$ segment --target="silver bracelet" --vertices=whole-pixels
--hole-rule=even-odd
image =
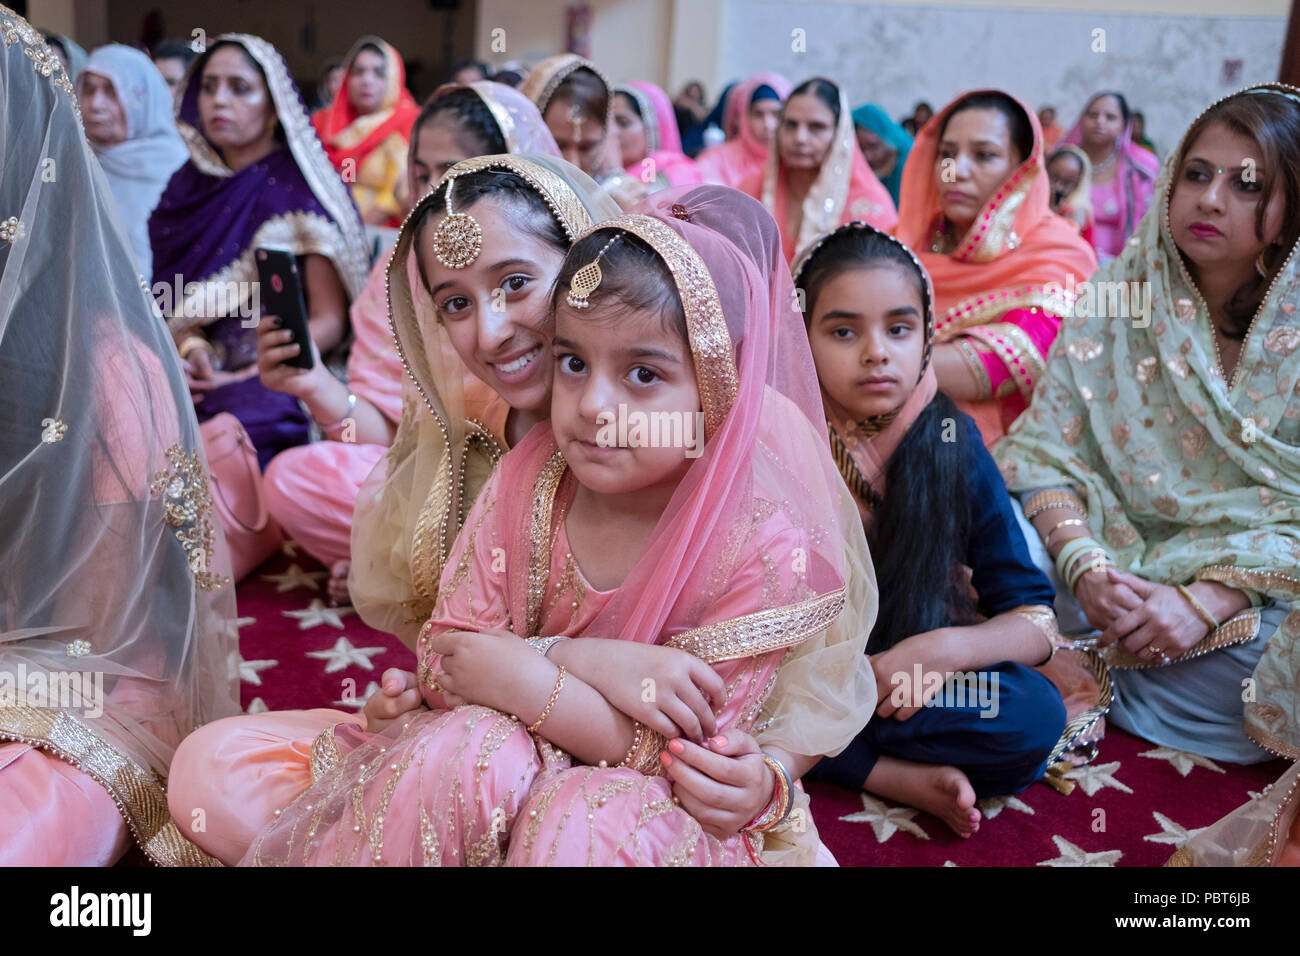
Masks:
[[[338,420],[332,423],[324,423],[317,420],[317,424],[323,429],[332,429],[338,427],[351,416],[357,404],[357,396],[349,390],[346,409]]]

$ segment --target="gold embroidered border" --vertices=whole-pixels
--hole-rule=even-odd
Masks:
[[[1059,652],[1068,651],[1082,655],[1090,671],[1098,682],[1098,702],[1068,722],[1047,760],[1046,765],[1050,769],[1067,752],[1073,748],[1076,740],[1083,736],[1109,711],[1113,698],[1113,688],[1107,662],[1102,656],[1092,649],[1076,645],[1072,647],[1062,647]]]
[[[1259,609],[1247,608],[1232,617],[1194,645],[1186,653],[1170,659],[1169,665],[1181,663],[1229,646],[1248,642],[1258,635],[1261,622]],[[1168,665],[1146,660],[1122,648],[1118,642],[1099,650],[1111,668],[1123,670],[1136,670]]]
[[[539,474],[534,484],[532,512],[530,526],[530,558],[526,614],[526,635],[535,635],[539,633],[541,609],[549,576],[552,542],[552,515],[554,499],[567,465],[561,453],[556,450]]]
[[[1033,341],[1025,330],[1009,322],[998,322],[991,324],[967,328],[964,334],[977,339],[989,347],[992,353],[1006,366],[1012,380],[1026,401],[1031,399],[1035,383],[1042,378],[1046,370],[1046,364]],[[1020,359],[1021,368],[1017,368],[1015,359]]]
[[[945,310],[936,323],[936,343],[943,343],[963,333],[966,329],[987,323],[1014,309],[1038,307],[1055,316],[1062,317],[1073,314],[1074,300],[1067,296],[1063,288],[1059,292],[1042,287],[1020,287],[1010,290],[1004,298],[998,290],[963,300]]]
[[[19,705],[0,708],[0,738],[29,744],[67,762],[102,785],[117,806],[137,843],[154,863],[164,866],[221,866],[221,862],[209,856],[185,838],[170,814],[161,781],[152,770],[137,763],[71,713]]]
[[[1262,592],[1271,590],[1289,592],[1293,595],[1300,593],[1300,579],[1288,573],[1274,569],[1260,570],[1245,569],[1229,565],[1213,565],[1201,569],[1194,574],[1194,579],[1212,581],[1235,587],[1254,590]]]
[[[628,214],[599,223],[590,230],[622,229],[643,239],[666,265],[673,276],[685,313],[689,342],[696,369],[696,377],[705,419],[706,438],[715,434],[735,401],[738,390],[738,378],[733,347],[716,287],[701,257],[677,231],[660,220],[640,214]]]
[[[796,645],[829,627],[836,619],[844,607],[846,590],[842,588],[801,603],[767,610],[694,628],[679,634],[667,641],[665,645],[690,652],[709,664],[759,655]]]
[[[313,742],[310,752],[310,768],[313,785],[326,774],[337,766],[341,758],[334,736],[335,725],[331,725],[319,734]]]
[[[32,63],[36,73],[49,79],[52,85],[63,91],[69,98],[72,110],[80,125],[82,119],[78,97],[71,78],[64,68],[62,61],[47,44],[44,37],[23,18],[5,6],[0,5],[0,39],[6,48],[20,41],[24,44],[24,53]]]
[[[316,213],[304,212],[291,212],[267,219],[257,230],[242,254],[215,273],[196,283],[197,289],[193,295],[185,295],[182,286],[183,301],[172,303],[171,315],[167,316],[169,330],[177,334],[226,316],[237,314],[245,302],[243,296],[227,294],[232,285],[237,292],[251,287],[259,279],[253,251],[260,247],[283,249],[297,255],[320,254],[331,260],[343,275],[347,252],[342,235],[332,222]],[[218,303],[224,303],[226,308],[218,310]],[[169,280],[165,277],[158,280],[164,284]]]

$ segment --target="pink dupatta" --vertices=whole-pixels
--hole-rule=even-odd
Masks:
[[[626,174],[646,182],[662,179],[662,184],[675,186],[702,183],[703,179],[693,160],[683,154],[680,134],[671,100],[661,88],[654,84],[641,81],[636,81],[616,87],[615,92],[627,95],[635,101],[646,132],[646,156],[625,168]]]
[[[755,74],[734,89],[728,97],[724,113],[724,124],[730,138],[735,129],[734,137],[701,153],[695,161],[703,181],[737,188],[756,172],[762,172],[770,148],[756,139],[748,127],[747,114],[753,94],[761,86],[769,86],[785,101],[794,86],[781,74],[766,71]]]
[[[871,170],[858,145],[850,108],[844,91],[836,85],[839,99],[839,115],[830,148],[814,181],[803,201],[800,225],[797,235],[790,231],[786,213],[786,175],[778,147],[769,151],[764,169],[749,176],[738,188],[761,201],[781,229],[782,245],[787,262],[791,262],[820,235],[839,225],[853,221],[863,221],[883,231],[891,230],[899,220],[896,207],[888,191]]]

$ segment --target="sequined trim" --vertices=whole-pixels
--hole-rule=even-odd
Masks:
[[[623,229],[643,239],[666,265],[673,276],[685,312],[688,334],[705,421],[706,438],[715,434],[735,401],[738,391],[738,378],[733,347],[716,287],[702,259],[680,234],[662,221],[640,214],[627,214],[598,224],[589,231]]]
[[[525,630],[527,636],[539,635],[541,611],[549,576],[554,533],[552,526],[553,506],[558,488],[567,466],[562,454],[557,450],[542,469],[535,482],[533,492],[533,506],[530,524],[530,559],[526,608],[527,618]]]
[[[844,606],[847,591],[842,588],[798,604],[775,608],[695,628],[677,635],[666,642],[665,646],[686,650],[709,664],[759,655],[794,646],[828,628],[836,620]]]
[[[1247,608],[1232,617],[1194,645],[1185,653],[1168,660],[1170,665],[1181,663],[1229,646],[1246,643],[1258,636],[1262,619],[1258,609]],[[1169,665],[1154,662],[1130,653],[1118,644],[1113,644],[1099,650],[1111,668],[1125,670],[1136,670]]]
[[[68,96],[72,110],[80,124],[82,118],[77,95],[71,79],[58,56],[49,48],[43,36],[18,14],[0,4],[0,40],[6,48],[21,41],[24,45],[24,53],[31,61],[36,72]]]
[[[1294,595],[1300,593],[1300,579],[1285,572],[1271,569],[1263,570],[1251,570],[1228,565],[1214,565],[1205,567],[1196,572],[1193,579],[1212,581],[1235,587],[1261,591],[1282,591]]]
[[[215,533],[212,520],[213,506],[208,478],[198,451],[187,453],[181,445],[172,445],[165,452],[171,467],[156,474],[150,486],[150,496],[163,495],[164,523],[176,529],[175,536],[185,551],[189,568],[200,590],[215,591],[230,583],[230,579],[210,570],[214,557]]]
[[[29,744],[69,763],[104,787],[117,806],[138,845],[154,863],[163,866],[222,866],[220,862],[204,853],[186,838],[171,817],[160,777],[148,768],[138,764],[107,739],[97,734],[81,720],[65,711],[56,711],[19,705],[0,708],[0,738]]]
[[[965,299],[948,308],[936,321],[936,342],[946,342],[970,328],[996,319],[1010,310],[1037,307],[1054,316],[1067,316],[1073,314],[1074,298],[1058,285],[1049,283],[1044,285],[1025,286],[986,292],[974,298]]]
[[[1068,722],[1046,762],[1046,766],[1050,768],[1067,752],[1074,748],[1076,741],[1085,735],[1110,709],[1113,698],[1113,687],[1107,662],[1102,656],[1092,649],[1077,645],[1068,648],[1068,652],[1081,655],[1091,673],[1098,682],[1098,702],[1091,707],[1076,716]],[[1067,649],[1063,648],[1057,653],[1065,653]]]
[[[341,759],[334,735],[335,726],[331,725],[319,734],[313,742],[310,752],[309,765],[313,784],[336,767]]]
[[[1036,382],[1041,379],[1046,370],[1046,364],[1029,335],[1020,327],[1008,322],[1001,322],[990,325],[966,328],[965,335],[973,337],[987,345],[995,356],[1006,366],[1022,396],[1027,401],[1031,398]]]
[[[1031,154],[999,189],[977,216],[951,257],[960,262],[991,262],[1008,250],[1014,250],[1019,244],[1020,239],[1012,229],[1016,214],[1027,197],[1036,176],[1046,174],[1039,160],[1041,144],[1036,140]]]

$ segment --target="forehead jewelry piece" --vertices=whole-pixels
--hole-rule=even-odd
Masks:
[[[446,215],[435,231],[433,237],[433,248],[438,261],[448,268],[461,269],[473,263],[479,255],[482,244],[482,231],[476,220],[468,214],[452,212],[454,178],[447,181],[446,204]]]
[[[593,261],[579,268],[574,274],[570,282],[569,292],[566,296],[566,302],[571,306],[578,309],[586,309],[590,306],[589,297],[599,286],[602,280],[602,273],[599,266],[599,260],[622,233],[618,232],[605,243]]]

